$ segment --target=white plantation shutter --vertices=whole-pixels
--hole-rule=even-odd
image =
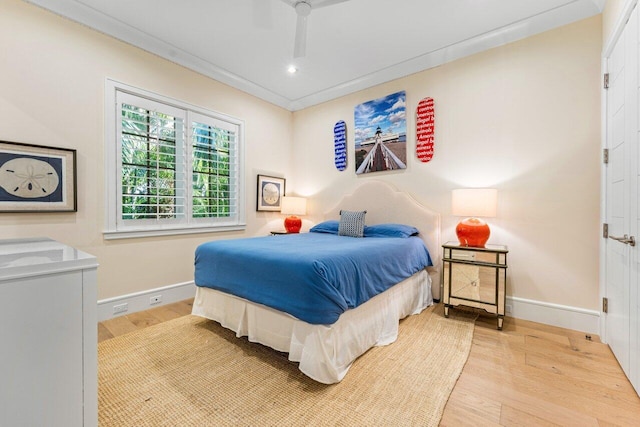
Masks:
[[[121,187],[120,192],[121,207],[120,217],[121,221],[137,221],[139,226],[143,221],[162,223],[163,220],[182,220],[185,216],[185,183],[186,173],[184,135],[185,112],[161,104],[122,93],[118,98],[121,115],[119,134],[120,176]]]
[[[135,237],[151,234],[169,234],[236,229],[244,227],[242,171],[242,122],[220,114],[203,110],[145,92],[139,96],[130,89],[118,91],[120,85],[114,83],[115,114],[107,117],[114,127],[114,144],[108,151],[108,165],[116,170],[107,186],[112,189],[108,198],[107,238]]]
[[[238,125],[229,123],[193,112],[190,116],[191,122],[191,139],[192,161],[191,165],[193,177],[192,198],[192,218],[217,218],[224,219],[237,216],[239,212],[238,197],[239,182]]]

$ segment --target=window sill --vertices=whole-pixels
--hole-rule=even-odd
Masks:
[[[246,229],[246,224],[240,224],[240,225],[208,227],[192,227],[186,228],[164,229],[131,230],[127,231],[103,231],[103,236],[105,240],[111,240],[137,238],[179,235],[194,234],[211,233],[233,231],[241,231]]]

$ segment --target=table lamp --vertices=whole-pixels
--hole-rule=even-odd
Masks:
[[[302,223],[301,219],[296,215],[306,215],[306,206],[307,202],[306,198],[298,197],[285,196],[282,198],[281,213],[289,216],[284,220],[284,226],[287,233],[299,233]]]
[[[486,189],[470,188],[468,189],[456,189],[452,191],[452,214],[456,216],[462,216],[467,218],[459,222],[456,228],[456,234],[461,246],[478,247],[484,247],[490,235],[490,229],[486,222],[476,217],[495,217],[497,209],[497,189]]]

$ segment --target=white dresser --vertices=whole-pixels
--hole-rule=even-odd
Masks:
[[[96,279],[97,261],[95,257],[50,239],[21,239],[17,240],[0,240],[0,426],[97,426],[97,319],[96,314],[97,298]]]

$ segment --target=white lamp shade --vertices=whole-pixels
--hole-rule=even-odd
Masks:
[[[307,199],[302,197],[283,196],[282,200],[281,209],[281,213],[287,215],[306,215]]]
[[[471,188],[469,189],[456,189],[452,191],[452,214],[456,216],[471,217],[495,217],[497,212],[497,189],[481,189]]]

